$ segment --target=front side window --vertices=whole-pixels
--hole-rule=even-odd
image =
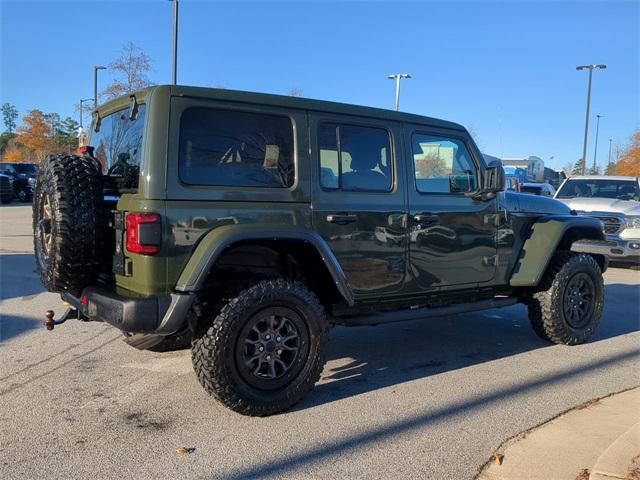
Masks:
[[[413,155],[416,187],[419,192],[426,193],[456,193],[471,192],[477,190],[477,169],[468,150],[461,140],[423,134],[413,134],[412,139],[412,149]]]
[[[384,129],[358,126],[342,125],[332,123],[320,124],[318,131],[318,138],[320,161],[320,182],[322,187],[326,189],[339,189],[347,191],[379,191],[386,192],[390,191],[392,183],[391,166],[391,146],[388,132]]]
[[[90,143],[94,148],[94,154],[101,164],[105,174],[123,179],[122,187],[129,188],[136,188],[137,186],[142,154],[145,111],[145,104],[140,104],[138,109],[136,117],[131,121],[128,109],[118,111],[100,118],[95,124],[91,134]]]
[[[572,179],[565,181],[562,187],[555,197],[560,198],[574,198],[578,197],[595,198],[603,198],[625,200],[636,201],[640,201],[640,189],[637,181],[633,180],[619,180],[607,179],[606,177],[601,179]]]
[[[289,117],[255,113],[210,109],[212,108],[188,108],[183,112],[180,125],[179,174],[181,181],[188,184],[197,185],[284,188],[292,187],[294,180],[294,153],[293,126]]]

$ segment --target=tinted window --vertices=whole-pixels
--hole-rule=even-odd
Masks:
[[[130,184],[126,187],[136,187],[142,155],[142,148],[145,111],[145,104],[139,106],[137,115],[134,120],[129,120],[129,109],[119,111],[101,118],[97,128],[92,131],[90,143],[95,149],[94,154],[102,165],[104,173],[130,178]]]
[[[275,188],[290,187],[294,181],[294,150],[292,122],[288,117],[204,108],[189,108],[182,115],[180,129],[179,174],[182,181],[189,184],[206,185],[262,187]]]
[[[391,149],[389,135],[386,130],[377,128],[332,124],[321,124],[318,133],[320,164],[321,169],[320,180],[322,187],[329,189],[340,189],[350,191],[389,191],[392,186],[390,153]]]
[[[638,186],[638,182],[633,180],[615,180],[603,178],[604,179],[570,179],[565,182],[557,194],[557,198],[572,198],[576,197],[599,198],[604,198],[640,201],[640,190]]]
[[[477,169],[466,146],[459,140],[422,134],[413,134],[412,139],[412,147],[415,171],[416,188],[419,192],[430,193],[446,193],[469,192],[477,189]]]
[[[543,191],[542,187],[530,186],[521,186],[521,192],[526,193],[532,193],[538,195],[542,195]]]

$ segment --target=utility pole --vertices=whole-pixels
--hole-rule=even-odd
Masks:
[[[597,148],[598,144],[599,126],[600,118],[603,116],[598,114],[597,116],[596,114],[597,120],[596,137],[595,141],[594,158],[592,171],[596,173],[597,163]]]
[[[401,79],[408,78],[406,79],[411,78],[411,74],[403,74],[390,74],[389,73],[388,78],[396,81],[395,107],[395,110],[398,111],[399,109],[400,85],[400,83]]]
[[[107,68],[103,66],[94,66],[94,98],[93,96],[94,104],[94,110],[98,109],[97,108],[97,103],[98,95],[97,90],[98,92],[97,84],[98,74],[98,70],[104,70]]]
[[[172,57],[172,84],[175,85],[177,84],[177,58],[178,36],[178,0],[169,0],[173,2],[173,34]]]
[[[593,69],[596,68],[602,69],[606,69],[606,65],[602,64],[594,64],[588,65],[577,66],[575,70],[582,70],[587,69],[589,70],[588,85],[587,104],[586,111],[585,130],[583,146],[583,153],[582,157],[583,161],[583,169],[582,174],[585,175],[587,156],[588,126],[589,126],[589,116],[591,93],[592,77]]]
[[[610,137],[609,142],[609,148],[608,159],[608,164],[607,162],[608,169],[611,165],[611,158],[612,144],[612,140]]]

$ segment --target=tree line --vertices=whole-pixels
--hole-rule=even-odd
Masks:
[[[79,123],[71,117],[62,118],[57,112],[46,113],[38,109],[29,110],[22,118],[22,122],[19,126],[17,122],[19,115],[17,108],[8,102],[0,107],[5,128],[4,132],[0,135],[0,156],[2,162],[39,163],[48,154],[68,154],[77,151],[79,139]],[[125,94],[129,94],[153,84],[147,75],[153,70],[151,58],[133,43],[127,43],[117,58],[107,66],[112,75],[114,80],[99,94],[99,102],[107,101]],[[86,104],[81,107],[78,103],[74,109],[81,115],[91,114],[93,108]]]

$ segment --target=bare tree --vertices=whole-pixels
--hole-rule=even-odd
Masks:
[[[147,75],[152,71],[152,59],[137,46],[130,42],[123,47],[119,58],[109,64],[109,70],[115,73],[116,79],[100,94],[108,99],[115,98],[122,95],[129,94],[152,85]]]
[[[297,97],[301,97],[302,95],[302,91],[300,88],[296,87],[293,87],[289,89],[288,95],[290,96]]]

